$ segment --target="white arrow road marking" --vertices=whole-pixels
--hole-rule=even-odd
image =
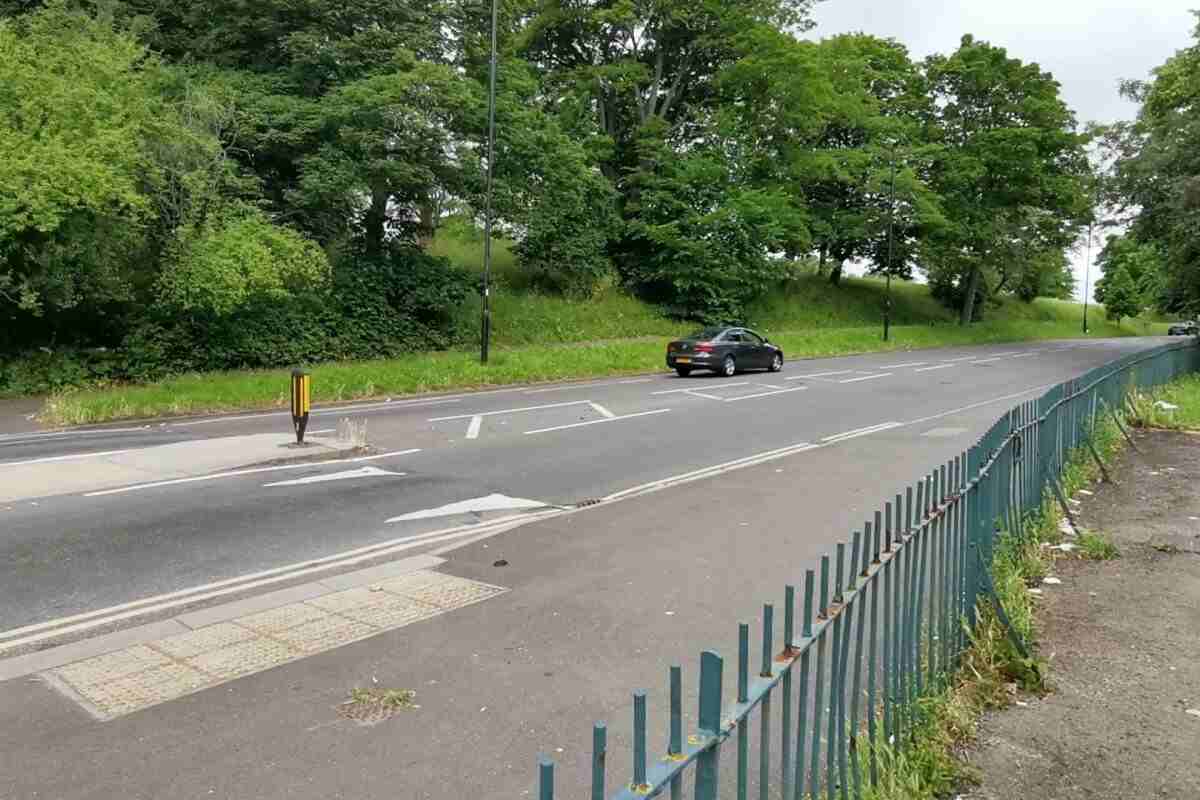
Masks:
[[[596,411],[606,418],[615,418],[617,415],[600,404],[593,402],[589,402],[589,405]]]
[[[302,478],[265,484],[263,488],[312,484],[324,482],[379,476],[403,476],[407,473],[390,471],[371,466],[367,466],[359,469],[327,474],[314,475]]]
[[[466,439],[477,439],[480,433],[480,430],[483,418],[479,415],[476,415],[471,418],[466,435]]]
[[[469,513],[494,511],[540,509],[549,507],[548,504],[540,501],[512,497],[495,493],[490,495],[414,512],[387,519],[385,523],[391,523],[418,520]]]

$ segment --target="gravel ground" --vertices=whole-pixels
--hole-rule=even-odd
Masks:
[[[1107,798],[1200,798],[1200,435],[1157,431],[1137,434],[1138,453],[1127,448],[1111,469],[1114,483],[1089,486],[1094,495],[1078,494],[1081,526],[1111,535],[1122,556],[1108,563],[1060,559],[1053,572],[1062,583],[1042,585],[1041,654],[1048,660],[1051,692],[1044,697],[1021,697],[1021,705],[985,718],[971,762],[982,782],[963,797],[973,800],[1103,800]]]

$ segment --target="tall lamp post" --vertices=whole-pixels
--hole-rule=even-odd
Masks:
[[[491,269],[493,170],[495,143],[495,98],[497,63],[497,25],[498,13],[497,0],[491,0],[491,42],[489,76],[488,132],[487,153],[484,256],[484,273],[482,290],[481,331],[481,364],[488,364],[491,319],[490,310],[490,275]]]
[[[1088,237],[1086,252],[1084,297],[1083,318],[1083,332],[1086,336],[1088,332],[1087,314],[1088,312],[1088,304],[1090,296],[1090,272],[1093,232],[1093,223],[1089,222]]]
[[[891,155],[891,179],[888,232],[888,251],[885,282],[885,303],[883,325],[883,341],[889,341],[890,315],[892,301],[890,288],[893,268],[894,246],[895,199],[896,191],[896,169],[895,146],[893,145]]]

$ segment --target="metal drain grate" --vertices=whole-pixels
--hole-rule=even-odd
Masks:
[[[596,505],[602,502],[599,498],[591,498],[578,502],[575,507],[580,508]]]

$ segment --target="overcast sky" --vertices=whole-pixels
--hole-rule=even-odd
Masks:
[[[1118,81],[1127,78],[1142,78],[1177,50],[1190,44],[1195,21],[1188,9],[1200,7],[1200,0],[941,0],[824,0],[815,8],[816,37],[859,31],[895,39],[906,45],[914,58],[954,51],[965,32],[1007,49],[1010,56],[1037,63],[1061,82],[1063,95],[1082,123],[1134,117],[1137,107],[1118,96]],[[1077,283],[1082,291],[1084,258],[1081,252],[1077,261]]]

